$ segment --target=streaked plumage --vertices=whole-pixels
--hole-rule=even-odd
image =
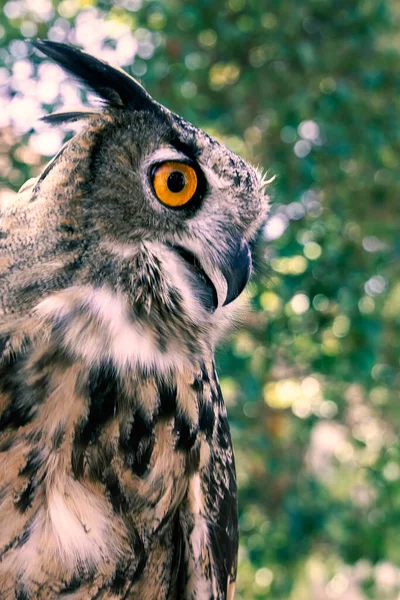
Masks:
[[[233,598],[238,539],[235,467],[227,417],[214,365],[214,347],[231,321],[235,301],[248,280],[251,263],[249,246],[266,217],[268,204],[259,175],[238,157],[204,133],[155,102],[139,84],[124,73],[61,43],[38,42],[36,46],[107,101],[103,112],[49,116],[52,123],[84,119],[83,130],[64,146],[38,179],[27,182],[14,203],[4,209],[0,229],[0,597],[6,600],[65,599],[212,600]],[[197,191],[178,209],[165,204],[172,194],[182,194],[187,182],[178,165],[189,165]],[[160,165],[172,165],[165,202],[156,197],[154,183]]]

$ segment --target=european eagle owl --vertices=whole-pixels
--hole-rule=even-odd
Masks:
[[[39,40],[35,46],[104,100],[103,110],[48,116],[53,124],[82,119],[82,131],[65,144],[36,180],[30,180],[3,212],[0,234],[0,597],[4,600],[66,599],[205,600],[233,599],[236,574],[238,534],[235,467],[227,416],[214,364],[214,347],[227,327],[251,272],[251,246],[268,213],[268,199],[259,173],[211,137],[158,103],[130,75],[65,44]]]

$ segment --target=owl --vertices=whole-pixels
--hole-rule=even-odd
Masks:
[[[234,457],[226,411],[214,363],[214,348],[229,326],[252,270],[251,247],[267,216],[269,202],[261,174],[213,138],[159,104],[130,75],[68,45],[39,40],[33,44],[103,100],[102,110],[48,115],[47,121],[54,124],[81,120],[83,129],[64,145],[38,178],[27,182],[3,211],[0,233],[0,595],[3,600],[67,599],[72,600],[231,600],[234,594],[238,543],[237,496]]]

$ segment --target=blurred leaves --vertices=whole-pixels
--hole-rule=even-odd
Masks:
[[[294,0],[158,1],[120,0],[113,2],[86,0],[7,0],[0,27],[0,122],[2,126],[0,160],[4,195],[37,173],[62,142],[64,132],[51,130],[36,121],[40,115],[53,109],[89,101],[55,66],[35,56],[24,38],[39,36],[72,43],[125,68],[141,80],[158,100],[211,133],[277,178],[268,187],[272,197],[271,215],[257,259],[258,273],[250,288],[250,309],[244,323],[218,353],[221,382],[228,405],[236,449],[240,500],[241,541],[237,599],[347,600],[367,598],[390,600],[400,595],[398,527],[400,516],[399,422],[400,280],[399,255],[400,133],[400,12],[397,3],[380,0],[335,1],[311,0],[301,3]]]

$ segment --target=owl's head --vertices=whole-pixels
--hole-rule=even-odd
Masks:
[[[133,318],[164,334],[164,345],[173,336],[190,340],[193,347],[201,340],[211,345],[232,311],[232,303],[244,289],[252,270],[251,246],[267,215],[268,201],[261,176],[239,157],[205,133],[156,102],[137,81],[124,72],[67,45],[40,40],[34,45],[104,100],[104,111],[50,115],[46,120],[54,124],[80,119],[86,121],[83,130],[69,142],[47,168],[35,186],[35,197],[57,196],[63,218],[64,233],[60,233],[65,248],[74,249],[74,284],[91,286],[126,299]]]

